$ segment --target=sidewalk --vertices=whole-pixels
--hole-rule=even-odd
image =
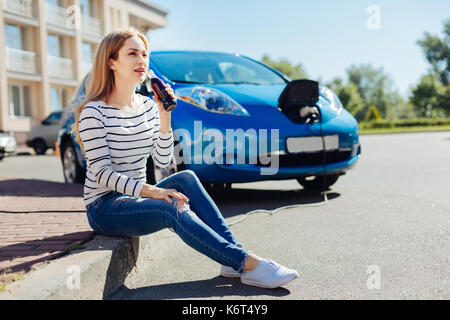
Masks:
[[[82,198],[82,185],[74,185],[36,180],[30,180],[7,178],[0,178],[0,290],[13,280],[22,278],[24,274],[36,269],[43,264],[73,249],[80,248],[80,244],[92,239],[94,234],[88,223]]]
[[[52,299],[105,299],[121,287],[132,272],[145,267],[145,257],[153,244],[157,239],[156,235],[131,238],[109,237],[95,234],[88,224],[82,195],[83,191],[83,184],[70,184],[34,179],[12,178],[0,177],[0,300],[19,299],[33,300]],[[34,150],[24,145],[19,145],[13,158],[27,155],[36,156]],[[53,150],[48,150],[47,154],[53,154]]]

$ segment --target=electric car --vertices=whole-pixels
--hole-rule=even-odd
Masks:
[[[177,106],[172,112],[172,127],[175,143],[174,155],[171,164],[164,168],[155,166],[150,155],[147,162],[147,182],[154,184],[177,171],[185,169],[193,170],[205,186],[216,188],[229,188],[232,183],[271,180],[296,179],[306,189],[319,190],[323,188],[327,189],[337,181],[339,177],[355,165],[361,154],[357,121],[344,107],[336,94],[328,88],[310,80],[292,80],[277,70],[246,56],[232,53],[188,51],[156,51],[151,53],[149,66],[159,78],[173,87],[177,95]],[[57,138],[66,182],[84,182],[86,161],[69,130],[74,120],[73,110],[84,97],[87,81],[85,77],[62,120],[62,127]],[[151,83],[148,79],[136,88],[137,93],[152,96]]]

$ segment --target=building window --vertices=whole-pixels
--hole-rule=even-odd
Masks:
[[[82,63],[83,75],[85,75],[92,69],[93,61],[93,48],[91,44],[87,43],[82,43]]]
[[[9,112],[10,116],[21,117],[32,117],[31,110],[31,96],[30,98],[31,91],[29,86],[22,85],[16,84],[10,84],[8,90],[9,88]]]
[[[67,91],[61,88],[56,88],[54,87],[50,89],[51,99],[51,111],[58,111],[63,109],[67,100]]]
[[[93,16],[92,3],[90,0],[79,0],[79,3],[81,8],[81,12],[83,15],[92,17]]]
[[[66,7],[66,0],[47,0],[45,1],[53,5],[61,7]]]
[[[20,50],[27,50],[27,44],[26,33],[23,27],[21,27],[9,24],[5,24],[5,32],[7,47]]]
[[[48,55],[56,57],[65,57],[65,55],[64,38],[59,36],[48,34]]]
[[[82,45],[82,56],[83,62],[87,63],[92,64],[93,60],[93,49],[91,44],[83,42]]]

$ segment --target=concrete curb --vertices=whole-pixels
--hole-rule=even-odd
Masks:
[[[150,248],[149,243],[152,235],[133,238],[121,238],[96,235],[93,240],[83,244],[83,249],[73,251],[67,255],[56,259],[38,269],[26,274],[24,279],[8,284],[4,291],[0,293],[0,300],[33,300],[62,299],[66,300],[77,299],[105,299],[119,288],[136,265],[138,269],[145,267],[141,264],[144,259],[138,257],[144,257]]]

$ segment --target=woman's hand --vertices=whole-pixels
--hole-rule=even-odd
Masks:
[[[160,119],[160,132],[165,133],[170,133],[171,131],[171,111],[169,111],[169,112],[164,109],[163,104],[156,95],[153,95],[153,100],[157,103],[159,111]],[[166,92],[173,98],[176,100],[177,99],[175,94],[173,90],[169,84],[164,84]]]
[[[157,199],[163,199],[167,201],[168,203],[172,203],[174,201],[169,198],[169,197],[173,197],[180,200],[186,201],[190,200],[185,195],[175,189],[169,189],[161,188],[148,184],[144,184],[142,189],[141,190],[140,196],[145,197],[147,197]]]
[[[161,102],[156,94],[153,95],[153,100],[158,103],[157,104],[160,112],[160,115],[164,114],[164,112],[168,114],[170,114],[171,111],[166,111],[163,106],[163,103]],[[174,91],[168,83],[164,84],[166,92],[174,99],[177,100],[177,98],[174,92]]]

